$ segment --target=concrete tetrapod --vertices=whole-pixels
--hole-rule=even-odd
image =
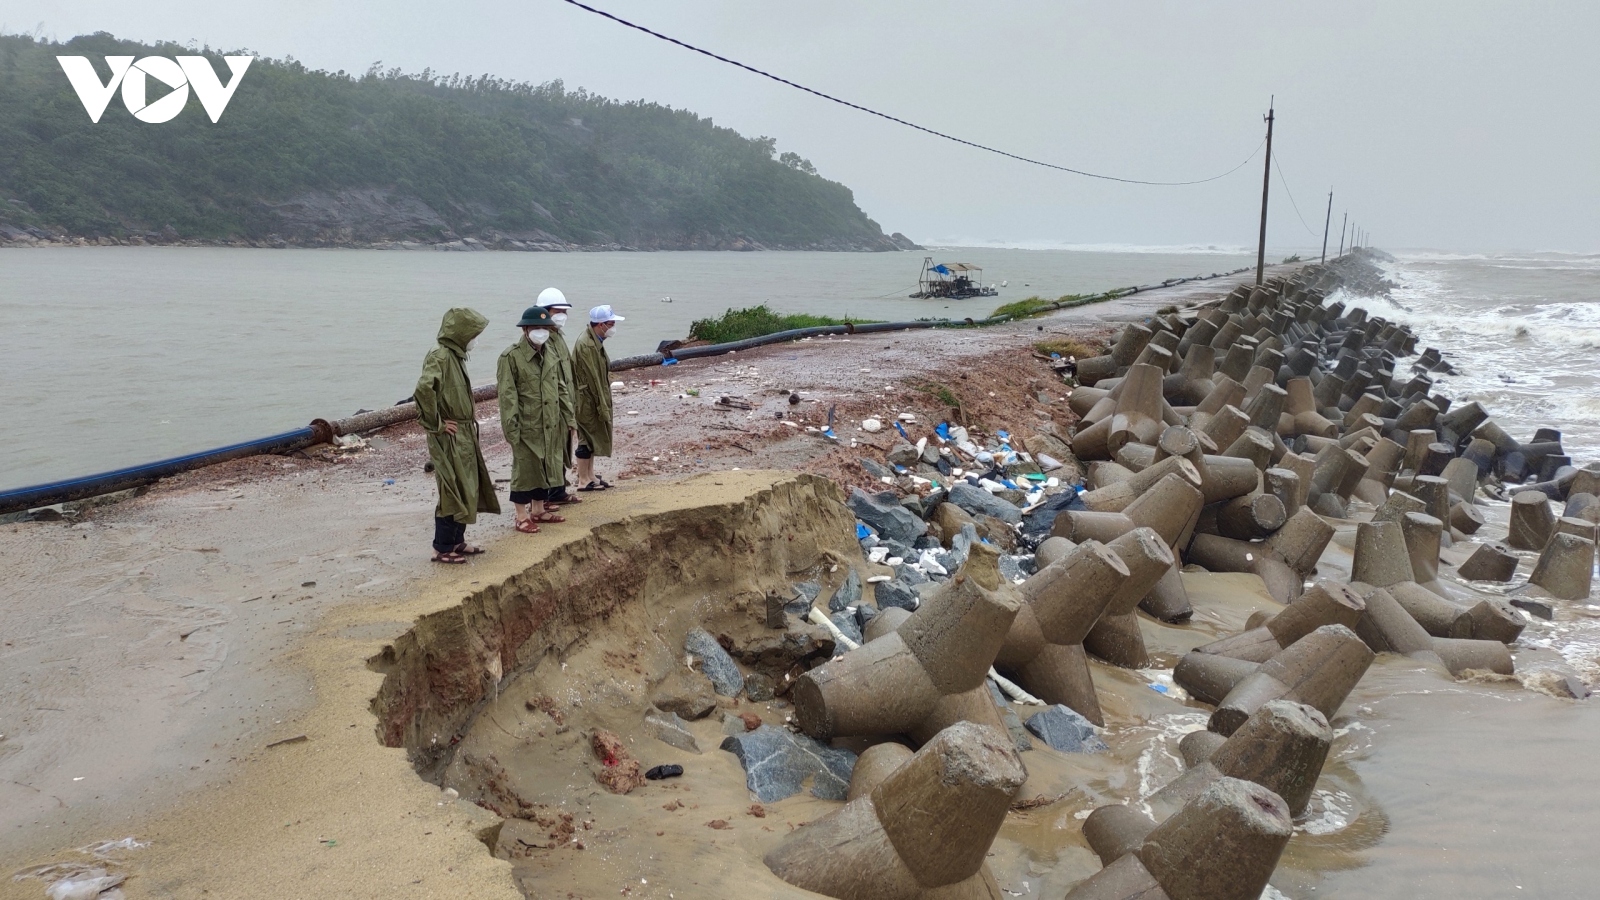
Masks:
[[[1541,552],[1530,579],[1531,583],[1543,589],[1556,598],[1566,600],[1578,600],[1587,598],[1591,592],[1595,555],[1594,541],[1573,534],[1558,533],[1553,535]]]
[[[1171,551],[1152,528],[1136,528],[1106,545],[1090,540],[1021,584],[1022,606],[995,658],[995,667],[1015,677],[1020,685],[1047,702],[1068,706],[1096,725],[1105,724],[1085,653],[1085,638],[1112,609],[1120,610],[1102,638],[1102,650],[1124,664],[1147,656],[1132,610],[1174,563]]]
[[[1293,831],[1292,820],[1282,799],[1264,786],[1224,776],[1211,784],[1192,802],[1149,832],[1137,851],[1126,854],[1066,894],[1069,900],[1256,900],[1265,888]]]
[[[1148,665],[1149,658],[1135,611],[1143,598],[1174,566],[1175,558],[1170,549],[1153,529],[1138,528],[1106,545],[1126,564],[1130,574],[1081,643],[1087,652],[1105,661],[1124,668],[1142,668]]]
[[[1096,541],[1087,541],[1025,581],[1020,587],[1023,602],[992,662],[995,667],[1016,679],[1022,687],[1049,703],[1066,705],[1094,723],[1104,724],[1082,642],[1092,627],[1128,583],[1131,571],[1116,552]],[[1149,529],[1136,529],[1131,540],[1137,542],[1154,536]]]
[[[1213,572],[1250,572],[1260,576],[1274,598],[1281,603],[1290,604],[1302,593],[1305,579],[1313,570],[1319,557],[1334,535],[1334,528],[1308,507],[1301,507],[1280,529],[1264,542],[1255,543],[1236,540],[1214,535],[1196,534],[1189,546],[1186,559]]]
[[[1199,517],[1204,499],[1200,490],[1176,473],[1167,475],[1119,513],[1067,511],[1057,516],[1052,533],[1078,542],[1093,540],[1107,543],[1139,527],[1152,527],[1170,547],[1176,548],[1182,537]],[[1187,618],[1193,613],[1180,577],[1176,558],[1174,564],[1141,603],[1141,607],[1152,615],[1165,621],[1179,621]]]
[[[1251,662],[1264,663],[1309,633],[1325,625],[1340,625],[1353,630],[1366,609],[1365,602],[1358,593],[1344,584],[1323,578],[1315,583],[1295,602],[1268,619],[1260,626],[1218,640],[1197,648],[1197,652],[1220,655]]]
[[[1154,444],[1164,426],[1162,384],[1165,372],[1155,365],[1135,364],[1112,392],[1116,396],[1114,411],[1077,432],[1073,438],[1072,449],[1080,459],[1110,459],[1124,445],[1131,442]]]
[[[1506,543],[1513,548],[1541,552],[1555,530],[1555,518],[1549,504],[1549,498],[1539,491],[1522,491],[1512,496],[1508,532]]]
[[[1002,896],[984,860],[1014,797],[1026,777],[1008,740],[986,728],[959,722],[944,729],[864,795],[791,834],[765,856],[764,863],[784,881],[806,890],[844,900],[979,900]]]
[[[1352,630],[1340,625],[1329,625],[1318,628],[1269,660],[1235,686],[1213,713],[1208,723],[1208,730],[1230,736],[1261,706],[1274,699],[1286,699],[1308,704],[1330,718],[1365,672],[1375,655]]]
[[[1022,602],[998,571],[998,551],[987,544],[975,544],[965,564],[949,582],[925,596],[919,608],[896,629],[802,675],[790,690],[799,726],[807,735],[825,742],[837,736],[912,733],[921,730],[929,718],[949,713],[939,708],[951,697],[979,691]],[[1000,720],[986,691],[982,692],[995,722]]]

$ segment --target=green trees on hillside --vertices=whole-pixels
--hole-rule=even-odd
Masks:
[[[553,83],[534,85],[491,78],[372,70],[360,75],[310,70],[295,60],[256,59],[218,123],[212,123],[192,95],[185,113],[160,126],[138,122],[115,97],[98,124],[91,123],[54,56],[87,55],[105,79],[104,55],[191,56],[198,51],[175,44],[143,45],[100,33],[56,44],[19,36],[0,36],[0,222],[58,228],[88,237],[170,229],[186,239],[259,238],[297,228],[286,201],[360,190],[390,212],[374,226],[385,238],[436,238],[485,232],[540,233],[574,243],[682,246],[735,237],[776,247],[839,244],[888,246],[880,228],[858,209],[848,188],[818,176],[809,162],[790,152],[777,159],[774,140],[747,138],[690,112],[641,101],[619,102]],[[228,77],[221,53],[204,51],[221,78]]]

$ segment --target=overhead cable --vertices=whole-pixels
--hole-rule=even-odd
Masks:
[[[576,0],[562,0],[569,4],[662,40],[821,98],[934,136],[1025,163],[1096,179],[1131,184],[1159,186],[1181,186],[1202,184],[1218,180],[1234,173],[1248,164],[1261,149],[1261,144],[1243,161],[1221,174],[1201,179],[1185,181],[1155,181],[1126,178],[1096,173],[1034,159],[944,133],[840,98],[795,82],[755,67],[687,43]]]
[[[1287,180],[1282,172],[1278,154],[1275,154],[1272,161],[1285,192],[1291,201],[1291,205],[1306,231],[1314,240],[1320,237],[1309,225],[1301,214],[1289,188]]]

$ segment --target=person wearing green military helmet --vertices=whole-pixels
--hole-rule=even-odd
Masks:
[[[559,340],[550,311],[541,305],[527,308],[518,324],[523,336],[501,354],[497,366],[498,399],[503,433],[512,451],[512,474],[509,497],[515,509],[515,529],[524,534],[538,533],[540,523],[558,523],[566,521],[546,504],[566,493],[564,444],[569,432],[562,406],[560,358],[547,347],[552,340]]]

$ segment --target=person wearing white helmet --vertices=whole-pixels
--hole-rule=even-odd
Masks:
[[[573,468],[573,455],[576,438],[575,390],[571,351],[565,339],[564,328],[571,306],[560,289],[550,287],[543,290],[537,297],[537,304],[549,311],[554,326],[547,346],[559,363],[561,408],[565,426],[565,446],[563,458],[563,473]],[[552,493],[547,502],[547,509],[555,509],[562,505],[579,503],[581,499],[568,489],[564,475],[560,490]]]
[[[612,418],[613,410],[609,370],[609,358],[602,344],[624,317],[615,314],[609,304],[591,308],[589,315],[589,325],[576,341],[572,354],[576,394],[576,421],[579,443],[576,453],[579,491],[606,490],[612,486],[594,473],[594,457],[608,457],[612,455]]]

